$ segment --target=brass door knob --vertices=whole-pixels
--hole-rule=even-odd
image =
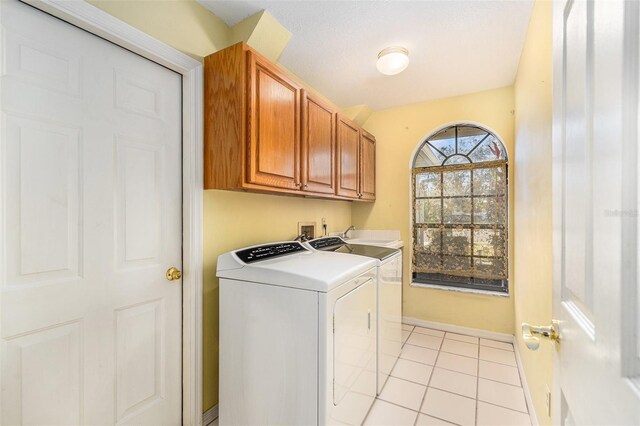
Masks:
[[[182,274],[180,270],[174,267],[170,267],[166,272],[166,277],[168,281],[179,280],[182,276]]]
[[[538,350],[541,341],[535,336],[540,336],[548,338],[556,343],[560,343],[559,325],[559,321],[555,320],[552,320],[552,324],[548,326],[534,326],[527,323],[522,323],[522,327],[523,339],[529,350]]]

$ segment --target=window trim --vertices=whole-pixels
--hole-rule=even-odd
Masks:
[[[506,297],[510,297],[510,286],[507,287],[508,292],[500,292],[489,290],[479,289],[475,289],[462,287],[433,284],[417,282],[412,280],[410,283],[410,286],[416,288],[422,288],[456,292],[472,294],[489,296]]]
[[[409,204],[409,211],[411,252],[410,273],[411,279],[409,283],[411,287],[432,289],[501,297],[511,297],[511,249],[512,245],[511,236],[511,191],[509,175],[509,151],[498,132],[483,124],[469,121],[452,122],[438,127],[430,132],[417,143],[409,160],[409,187],[410,191]],[[505,231],[507,235],[506,250],[505,254],[507,275],[506,280],[506,291],[499,291],[487,289],[465,287],[459,285],[460,283],[451,282],[451,285],[413,281],[414,267],[415,221],[415,172],[421,170],[454,170],[459,166],[466,169],[472,164],[474,168],[483,168],[498,164],[505,164],[506,191],[504,195],[506,199],[506,212]],[[504,154],[504,159],[483,162],[459,164],[444,164],[444,159],[442,165],[435,165],[424,167],[414,167],[417,156],[431,138],[449,128],[456,126],[476,127],[495,137],[500,144]],[[486,137],[473,148],[479,147]]]

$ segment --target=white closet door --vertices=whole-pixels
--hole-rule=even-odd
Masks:
[[[180,424],[181,418],[181,280],[167,281],[164,273],[171,265],[181,269],[181,77],[168,69],[15,0],[0,1],[2,55],[0,147],[0,222],[1,226],[0,287],[1,386],[0,415],[1,424]]]

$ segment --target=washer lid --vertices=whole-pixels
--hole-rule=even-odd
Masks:
[[[353,254],[377,259],[382,261],[390,257],[399,252],[400,250],[386,247],[357,244],[351,244],[338,237],[325,237],[312,240],[307,243],[308,245],[317,250],[326,251],[331,251],[341,253]]]
[[[340,253],[317,251],[312,251],[306,248],[298,249],[292,249],[294,242],[284,242],[252,247],[231,252],[221,255],[218,259],[217,277],[224,278],[324,292],[327,292],[351,279],[356,277],[376,266],[376,260],[372,258],[361,257]],[[258,253],[273,252],[274,245],[283,249],[287,253],[265,256],[264,260],[253,257],[247,261],[243,261],[241,256],[246,259],[250,253]]]

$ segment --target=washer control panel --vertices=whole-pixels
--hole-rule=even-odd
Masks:
[[[266,260],[272,258],[291,254],[302,251],[309,251],[297,242],[281,242],[283,243],[270,244],[248,248],[234,253],[245,263],[248,264],[258,261]]]
[[[325,249],[329,247],[333,247],[345,244],[345,243],[341,238],[337,237],[330,237],[326,238],[322,238],[310,241],[309,243],[313,248],[317,250],[321,250]]]

